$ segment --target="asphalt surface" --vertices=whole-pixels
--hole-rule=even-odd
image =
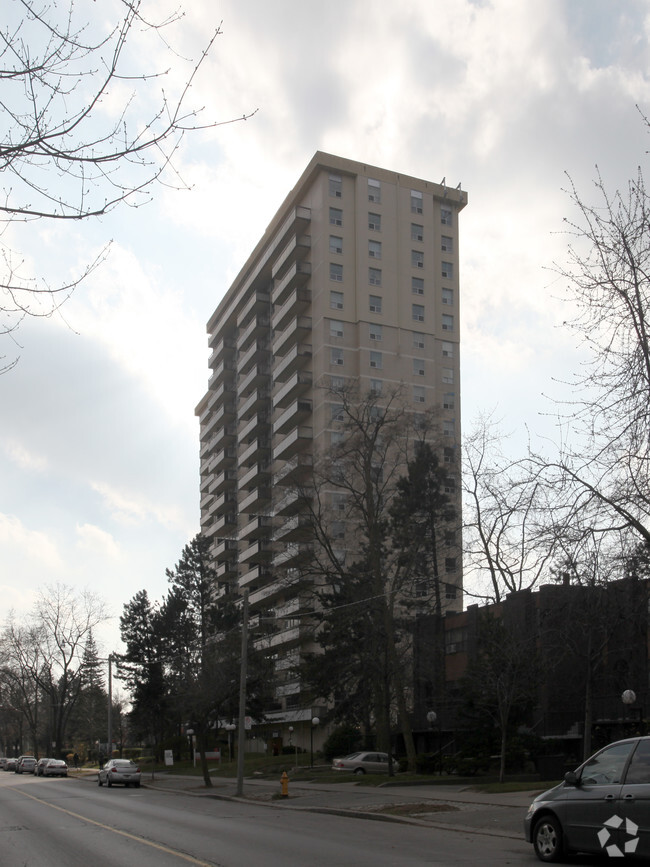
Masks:
[[[157,772],[153,775],[143,773],[142,786],[172,794],[176,792],[199,797],[262,803],[273,809],[303,810],[353,816],[370,820],[408,823],[478,834],[486,834],[520,840],[523,836],[523,820],[530,803],[540,788],[524,792],[497,794],[486,794],[465,785],[394,785],[370,786],[357,782],[334,784],[320,783],[316,780],[308,782],[288,782],[288,797],[282,797],[280,781],[244,779],[243,796],[237,797],[235,779],[213,777],[213,787],[206,788],[201,778]]]

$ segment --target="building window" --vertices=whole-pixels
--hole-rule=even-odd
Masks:
[[[381,286],[382,282],[382,273],[381,269],[370,267],[368,272],[369,276],[368,277],[370,285]]]
[[[453,344],[449,342],[442,342],[442,353],[443,357],[449,358],[453,358]]]
[[[332,309],[343,310],[343,305],[344,297],[343,293],[335,290],[330,290],[330,308]]]
[[[331,421],[342,422],[344,419],[344,409],[343,405],[339,404],[331,404]]]
[[[341,521],[334,521],[331,525],[331,537],[334,539],[340,540],[344,538],[345,534],[345,522]]]
[[[330,279],[331,280],[339,282],[342,282],[343,278],[343,265],[336,263],[330,263],[329,267]]]
[[[374,369],[382,369],[382,353],[377,351],[370,351],[370,367]]]
[[[370,419],[374,422],[379,422],[384,419],[385,413],[385,409],[376,405],[372,405],[370,408]]]
[[[456,493],[456,485],[454,477],[447,477],[444,481],[443,489],[444,493],[452,495]]]
[[[412,277],[411,280],[412,286],[412,290],[413,294],[420,295],[424,295],[424,282],[423,278],[416,277]]]
[[[448,262],[442,262],[442,277],[446,279],[453,279],[453,264]]]
[[[419,403],[425,403],[425,390],[424,386],[420,386],[414,385],[413,388],[413,398],[414,402]]]
[[[341,226],[343,225],[343,212],[340,208],[330,207],[329,210],[329,221],[330,225]]]
[[[444,207],[441,207],[441,223],[444,225],[452,225],[452,210]]]
[[[448,392],[444,394],[443,403],[443,408],[447,410],[453,410],[455,407],[455,392]]]
[[[343,389],[345,385],[345,378],[341,376],[336,375],[332,375],[330,378],[330,388],[334,391],[339,391]]]
[[[422,214],[423,212],[423,195],[420,191],[411,190],[410,196],[411,206],[411,213]]]
[[[454,380],[453,369],[449,368],[442,368],[442,382],[445,384],[453,384]]]
[[[329,177],[329,195],[333,197],[342,198],[342,180],[341,176],[330,174]]]
[[[413,332],[413,347],[419,349],[425,349],[425,334],[418,332]]]
[[[381,183],[377,180],[372,179],[368,179],[368,200],[372,202],[379,203],[381,202]]]
[[[343,338],[344,335],[343,324],[342,322],[335,320],[330,320],[330,338]]]
[[[411,223],[411,240],[413,241],[422,242],[423,240],[424,229],[422,225]]]
[[[341,512],[345,511],[346,505],[346,494],[339,492],[333,492],[332,495],[332,506],[334,510]]]
[[[382,380],[378,379],[370,379],[370,390],[372,394],[376,396],[381,395],[382,391]]]
[[[368,254],[371,258],[380,259],[382,258],[382,246],[381,242],[377,241],[370,240],[368,243]]]
[[[343,254],[343,241],[342,237],[331,235],[329,237],[329,249],[330,253]]]
[[[442,235],[441,240],[441,250],[444,252],[453,252],[453,240],[451,237]]]
[[[455,436],[455,420],[443,420],[443,436]]]
[[[417,376],[425,376],[425,362],[423,359],[415,358],[413,360],[413,374]]]
[[[414,321],[424,322],[424,315],[425,309],[423,305],[413,304],[412,307],[412,317]]]
[[[445,305],[453,305],[453,290],[449,288],[442,288],[442,303]]]
[[[444,314],[442,316],[442,329],[446,331],[454,331],[454,318],[452,315]]]
[[[371,323],[369,326],[369,336],[370,340],[377,341],[382,341],[382,336],[383,326],[379,324]]]
[[[445,570],[447,573],[451,573],[455,572],[457,568],[456,559],[455,557],[449,557],[445,559]]]
[[[443,459],[444,463],[451,464],[455,463],[455,449],[448,447],[443,448]]]
[[[420,269],[424,268],[424,254],[422,251],[412,250],[411,253],[411,267]]]
[[[370,312],[375,313],[382,313],[382,296],[370,295],[369,298],[369,306]]]
[[[333,365],[337,365],[342,366],[344,363],[344,356],[343,349],[339,348],[331,348],[330,353],[330,363]]]
[[[374,213],[368,213],[368,229],[375,231],[381,231],[381,215]]]
[[[330,434],[330,442],[332,446],[336,446],[342,444],[345,438],[345,435],[343,431],[332,431]],[[343,412],[341,407],[341,417],[336,419],[333,416],[333,420],[343,421]]]

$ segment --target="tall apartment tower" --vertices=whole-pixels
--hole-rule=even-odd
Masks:
[[[300,554],[301,515],[295,481],[309,477],[313,456],[331,435],[332,415],[318,384],[333,377],[357,381],[361,391],[401,384],[415,411],[439,406],[445,454],[450,455],[460,440],[458,214],[467,201],[463,191],[318,152],[287,197],[208,323],[211,374],[207,392],[195,410],[200,419],[201,533],[210,539],[217,571],[218,595],[248,589],[251,613],[272,611],[282,618],[283,628],[267,640],[279,671],[293,669],[301,643],[301,620],[290,617],[302,604],[291,588],[292,559]],[[277,720],[300,720],[300,684],[290,678],[277,690]],[[446,557],[446,603],[451,610],[462,610],[461,557]]]

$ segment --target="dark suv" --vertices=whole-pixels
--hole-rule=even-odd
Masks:
[[[650,737],[638,737],[612,743],[595,754],[574,772],[566,773],[564,782],[535,798],[525,819],[525,833],[527,841],[533,844],[537,857],[544,862],[558,861],[566,854],[582,851],[616,858],[630,856],[650,862]]]

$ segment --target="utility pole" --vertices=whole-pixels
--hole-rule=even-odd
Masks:
[[[248,609],[249,603],[248,590],[244,590],[242,613],[242,631],[240,677],[239,704],[237,768],[237,781],[236,796],[243,796],[244,757],[245,749],[245,719],[246,697],[247,659],[248,631]]]
[[[112,758],[112,658],[113,660],[112,654],[109,654],[108,659],[108,722],[107,726],[108,734],[107,755],[107,759]]]

